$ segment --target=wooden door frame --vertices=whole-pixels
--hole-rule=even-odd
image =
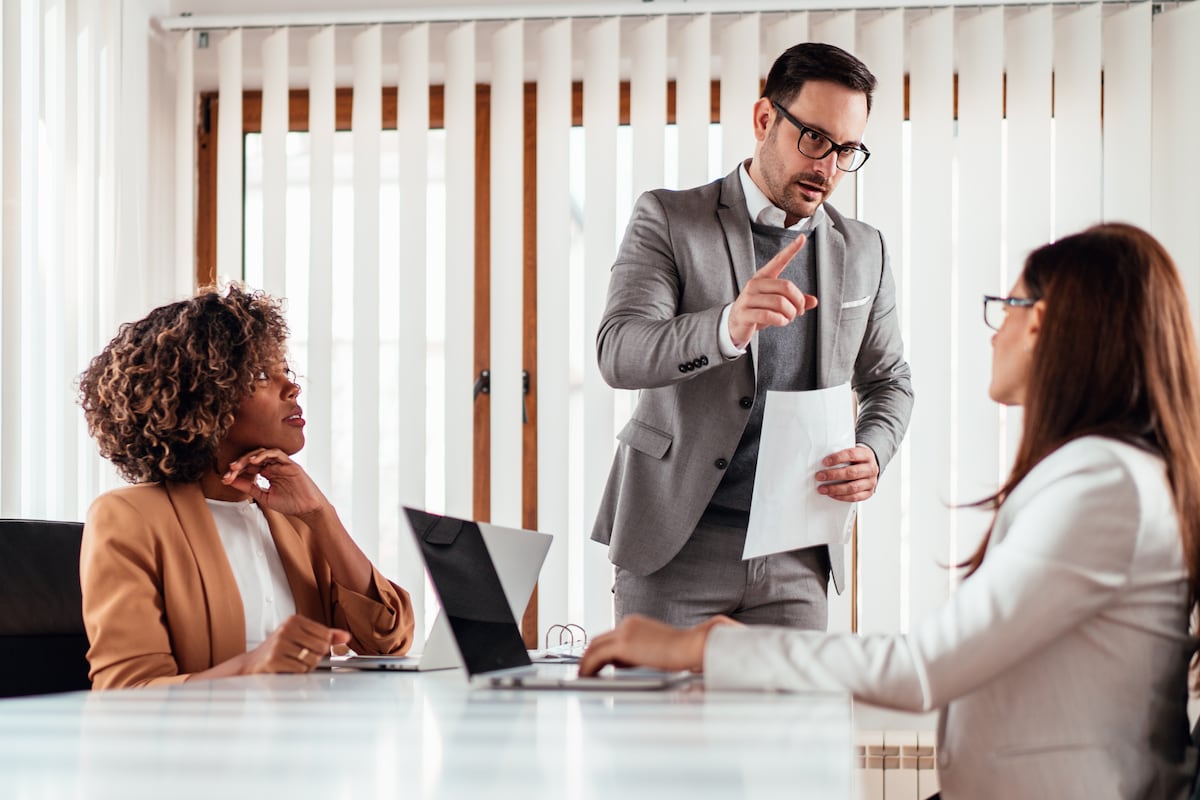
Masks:
[[[527,420],[522,437],[522,526],[532,530],[538,528],[537,505],[537,296],[536,83],[524,84],[523,287],[523,363],[529,380],[525,404]],[[476,85],[475,176],[474,375],[488,369],[490,347],[490,85]],[[219,111],[219,94],[214,91],[200,93],[197,133],[197,238],[195,272],[197,286],[210,286],[216,283],[217,122]],[[490,520],[490,395],[481,393],[475,397],[473,425],[473,514],[477,520]],[[288,131],[308,131],[309,91],[295,88],[289,92]],[[262,132],[262,91],[243,91],[242,108],[243,134]],[[351,130],[352,88],[338,88],[335,97],[335,131]],[[527,648],[538,648],[537,586],[520,623]],[[430,129],[444,128],[444,86],[430,86]],[[395,129],[397,116],[396,87],[387,87],[382,94],[382,128]],[[575,82],[572,87],[572,125],[581,127],[583,112],[583,83]],[[620,83],[618,124],[629,124],[630,83]],[[710,93],[711,122],[719,121],[719,81],[712,81]],[[667,122],[674,123],[676,86],[673,80],[667,85]]]
[[[490,86],[482,84],[476,86],[475,181],[474,375],[488,369],[490,347]],[[195,274],[196,286],[213,286],[216,282],[217,123],[219,111],[219,93],[214,91],[200,93],[197,133],[197,237]],[[477,520],[490,520],[490,394],[478,393],[473,402],[473,515]],[[530,417],[523,438],[523,492],[522,526],[536,529],[536,392],[531,388]],[[288,132],[309,130],[309,91],[295,88],[288,93]],[[242,92],[242,135],[262,132],[262,92],[256,89]],[[351,130],[353,89],[338,88],[335,95],[335,131]],[[536,315],[527,313],[523,324],[527,343],[524,355],[532,386],[536,357]],[[537,599],[536,588],[520,624],[527,647],[537,647]],[[430,86],[429,109],[429,129],[444,128],[444,86]],[[397,95],[395,86],[382,90],[382,129],[395,129],[397,119]],[[536,250],[527,254],[523,274],[525,298],[536,297]],[[536,239],[536,221],[527,221],[525,234],[527,250]],[[535,189],[531,167],[526,166],[526,194],[528,198]],[[535,135],[526,133],[526,148],[531,147]]]

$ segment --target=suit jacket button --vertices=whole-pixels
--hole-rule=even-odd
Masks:
[[[728,461],[724,458],[718,458],[714,463],[715,467],[722,470],[726,469],[728,465]]]
[[[700,361],[700,366],[707,366],[709,362],[709,361],[706,356],[701,356]]]
[[[703,366],[703,364],[700,359],[696,359],[691,362],[691,363],[694,368],[699,368]]]
[[[750,409],[753,405],[753,400],[749,397],[742,397],[739,401],[740,407],[744,409]]]
[[[684,373],[688,371],[687,369],[687,365],[683,364],[679,364],[678,368],[681,373]]]

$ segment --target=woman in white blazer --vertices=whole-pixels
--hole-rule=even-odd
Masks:
[[[999,403],[1025,406],[1023,436],[1008,480],[986,504],[996,509],[989,535],[964,566],[967,577],[945,606],[906,635],[833,634],[709,623],[682,631],[638,617],[597,638],[580,663],[585,675],[610,662],[703,670],[708,689],[844,690],[869,703],[912,711],[940,708],[938,773],[944,799],[958,798],[1186,798],[1196,765],[1186,717],[1186,671],[1194,647],[1188,626],[1200,579],[1200,372],[1184,290],[1170,257],[1153,237],[1130,225],[1101,225],[1032,252],[1009,298],[985,298],[985,318],[996,325],[990,396]]]

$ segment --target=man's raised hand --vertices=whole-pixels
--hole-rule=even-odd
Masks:
[[[806,235],[801,235],[782,249],[748,281],[734,302],[728,318],[729,333],[734,345],[740,349],[746,346],[757,331],[765,327],[782,327],[791,323],[795,318],[816,307],[817,297],[803,294],[793,282],[779,277],[787,265],[806,242]]]

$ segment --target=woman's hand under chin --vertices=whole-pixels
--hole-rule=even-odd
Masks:
[[[220,478],[224,485],[245,493],[261,506],[282,513],[294,516],[303,516],[319,512],[329,508],[328,500],[301,466],[292,460],[288,454],[278,448],[258,448],[245,453],[230,463],[227,472]],[[265,488],[260,486],[257,479],[260,475],[270,484]]]
[[[303,468],[281,449],[263,447],[245,452],[231,462],[225,474],[220,477],[221,485],[243,494],[258,503],[260,507],[300,519],[312,532],[312,540],[330,566],[332,579],[347,589],[377,600],[381,599],[373,575],[373,567],[346,530],[330,502]],[[269,484],[265,487],[258,484],[259,475]]]

